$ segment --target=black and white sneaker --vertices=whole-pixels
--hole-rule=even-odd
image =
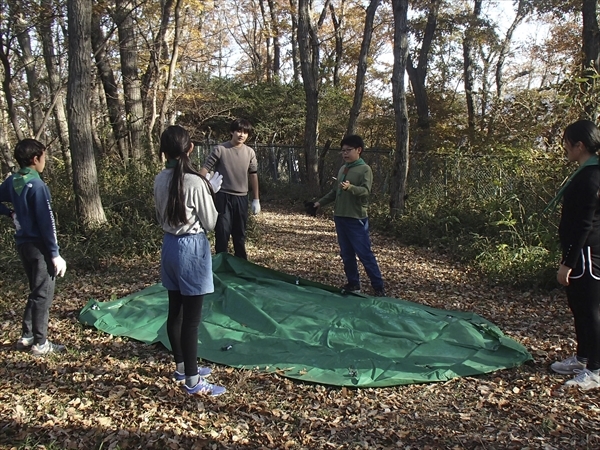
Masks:
[[[57,353],[65,351],[66,349],[64,345],[57,344],[53,343],[48,340],[43,345],[37,344],[32,345],[32,354],[35,356],[44,356],[51,353]]]

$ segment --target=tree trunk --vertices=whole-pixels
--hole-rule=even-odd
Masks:
[[[273,33],[273,52],[272,71],[274,79],[276,80],[280,77],[281,57],[281,45],[279,40],[280,30],[279,22],[277,18],[277,12],[275,8],[275,4],[273,0],[268,0],[268,3],[270,12],[272,33]]]
[[[52,6],[52,0],[40,0],[41,13],[38,28],[41,41],[44,60],[48,77],[48,82],[51,95],[55,100],[55,104],[53,110],[63,161],[65,165],[65,171],[68,177],[72,177],[72,163],[69,140],[67,114],[65,108],[63,87],[58,69],[60,63],[56,54],[52,29],[55,21]]]
[[[367,69],[367,61],[372,39],[375,14],[381,0],[371,0],[366,11],[365,22],[363,35],[357,68],[355,87],[353,102],[349,115],[349,119],[347,128],[346,135],[350,135],[355,134],[355,132],[361,108],[365,90],[365,77]]]
[[[166,117],[167,117],[167,112],[172,96],[173,80],[175,73],[178,60],[180,40],[182,29],[181,7],[182,2],[181,0],[177,0],[175,8],[175,27],[172,47],[171,60],[169,66],[169,70],[167,75],[166,86],[164,86],[164,95],[160,113],[160,118],[161,134],[168,125]]]
[[[498,59],[496,66],[496,70],[495,74],[497,97],[499,101],[502,101],[503,95],[503,80],[502,78],[505,60],[509,52],[513,34],[515,30],[519,25],[531,11],[531,7],[527,0],[519,0],[516,16],[508,29],[500,47]]]
[[[25,71],[29,93],[30,115],[32,122],[32,129],[35,136],[42,128],[44,114],[42,108],[42,95],[35,59],[32,52],[31,45],[31,40],[27,20],[23,14],[23,11],[17,11],[16,8],[11,8],[11,13],[13,17],[16,35],[21,51],[20,57]]]
[[[428,69],[429,55],[432,45],[433,39],[437,26],[437,19],[440,6],[440,0],[432,0],[429,7],[429,11],[426,25],[416,67],[414,67],[412,59],[409,53],[407,64],[407,71],[415,99],[418,118],[417,125],[420,130],[427,130],[430,126],[430,113],[427,90],[425,85]]]
[[[99,77],[102,83],[106,100],[108,116],[113,135],[119,155],[125,164],[128,163],[130,156],[127,139],[127,131],[126,126],[123,120],[123,106],[119,97],[118,87],[107,55],[105,49],[105,37],[100,24],[100,17],[96,12],[92,12],[91,39],[95,62]]]
[[[265,0],[259,0],[259,4],[263,26],[263,34],[265,35],[266,55],[265,69],[266,81],[269,83],[271,83],[273,79],[272,64],[272,35],[270,15],[268,15],[266,9],[265,4]]]
[[[407,180],[409,164],[409,125],[406,98],[406,89],[404,76],[406,71],[408,55],[408,8],[409,0],[392,0],[394,23],[394,47],[393,51],[394,59],[392,79],[392,92],[394,108],[396,132],[396,146],[391,174],[390,193],[390,214],[392,218],[397,218],[404,212]]]
[[[335,7],[330,2],[329,6],[331,14],[332,22],[334,26],[335,48],[335,54],[333,74],[333,87],[339,87],[340,83],[339,72],[342,58],[343,48],[343,31],[342,26],[343,14],[338,20],[338,18],[335,12]],[[343,6],[343,0],[342,1]]]
[[[298,42],[297,35],[298,37],[298,0],[289,0],[290,4],[290,8],[291,24],[292,28],[291,33],[291,54],[292,58],[293,78],[294,83],[300,83],[300,75],[301,71],[299,55]]]
[[[584,57],[583,66],[584,70],[588,68],[592,65],[596,71],[600,72],[600,34],[598,20],[598,7],[597,0],[583,0],[582,10],[583,22],[583,49]]]
[[[18,119],[11,87],[12,75],[11,65],[9,59],[10,46],[8,36],[0,36],[0,61],[2,64],[4,76],[2,82],[2,87],[6,101],[6,108],[17,139],[19,141],[24,139],[25,137]]]
[[[310,0],[298,0],[298,43],[301,69],[306,100],[306,111],[304,143],[306,170],[308,184],[316,189],[319,185],[318,170],[317,141],[319,108],[318,104],[319,90],[319,43],[316,29],[311,18]]]
[[[473,142],[475,131],[475,110],[474,87],[474,82],[475,58],[473,53],[474,47],[474,34],[476,29],[479,16],[481,12],[482,0],[475,0],[474,11],[473,9],[472,17],[467,26],[463,40],[463,64],[464,82],[468,119],[468,133],[470,142]]]
[[[150,49],[150,56],[148,66],[142,77],[141,85],[142,99],[147,108],[148,95],[154,83],[158,82],[159,70],[167,53],[167,48],[166,35],[174,3],[174,0],[165,0],[162,2],[161,20],[159,30],[153,42],[153,45]]]
[[[132,17],[133,6],[130,0],[116,0],[116,7],[115,20],[118,30],[121,67],[125,105],[130,143],[131,155],[136,164],[139,163],[143,155],[142,148],[144,128],[144,111],[141,93],[141,86],[138,74],[138,60],[137,47],[138,43],[135,39],[135,24]]]
[[[2,156],[0,167],[2,176],[1,180],[4,180],[4,175],[19,168],[13,157],[13,152],[7,139],[8,123],[5,110],[4,98],[0,97],[0,153]]]
[[[69,76],[67,94],[67,106],[69,126],[69,138],[72,146],[73,168],[73,184],[78,216],[83,229],[87,231],[106,223],[106,219],[99,192],[95,159],[93,149],[90,100],[91,96],[91,44],[90,40],[91,28],[92,0],[68,0],[67,4],[69,47]]]

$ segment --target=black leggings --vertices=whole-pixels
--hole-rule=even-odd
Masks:
[[[176,364],[184,362],[186,376],[193,376],[198,374],[197,358],[198,342],[198,329],[201,318],[203,299],[204,295],[190,296],[185,296],[181,295],[180,291],[168,291],[169,306],[167,322],[167,332]]]
[[[592,254],[588,247],[584,247],[582,257],[572,272],[566,290],[568,303],[574,317],[577,345],[577,356],[588,359],[587,367],[590,371],[600,369],[600,257]]]

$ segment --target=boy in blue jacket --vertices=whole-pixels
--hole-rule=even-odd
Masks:
[[[63,276],[66,270],[66,262],[60,255],[49,189],[39,176],[45,168],[46,158],[46,147],[35,139],[24,139],[17,144],[14,151],[14,156],[20,166],[20,170],[6,179],[0,186],[0,214],[6,215],[12,218],[16,228],[15,236],[18,253],[28,278],[30,291],[24,313],[22,325],[22,336],[17,343],[17,348],[21,350],[30,349],[35,357],[66,350],[64,346],[50,342],[47,338],[49,311],[54,295],[56,276]],[[1,202],[12,203],[12,210]]]

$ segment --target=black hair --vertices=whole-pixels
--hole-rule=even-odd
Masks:
[[[600,131],[594,122],[587,120],[579,120],[567,126],[563,135],[563,139],[573,145],[580,141],[585,146],[587,151],[593,154],[600,150]]]
[[[14,156],[21,169],[33,165],[33,159],[37,156],[39,159],[46,149],[46,146],[40,142],[34,139],[22,139],[15,147],[14,152]]]
[[[364,149],[364,142],[361,136],[357,135],[350,135],[346,136],[341,140],[340,147],[343,147],[344,145],[349,146],[353,148],[361,148],[361,153]]]
[[[167,205],[167,215],[168,223],[172,226],[176,226],[187,223],[183,188],[184,180],[184,175],[187,173],[196,175],[205,180],[212,195],[212,189],[206,178],[201,175],[194,167],[188,155],[192,142],[188,131],[182,127],[177,125],[173,125],[164,130],[161,136],[160,143],[160,152],[165,154],[168,160],[176,161],[172,178],[169,185],[169,195]]]
[[[242,118],[238,118],[231,122],[230,129],[231,132],[238,131],[244,131],[248,133],[249,134],[252,130],[253,128],[251,124],[248,120]]]

